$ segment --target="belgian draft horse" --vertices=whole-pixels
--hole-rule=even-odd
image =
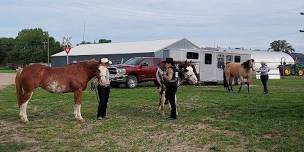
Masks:
[[[178,85],[184,82],[188,82],[188,83],[193,85],[198,83],[198,76],[194,65],[190,62],[184,61],[186,62],[174,62],[176,66],[176,69],[178,73]],[[168,102],[166,98],[165,99],[165,94],[166,88],[164,80],[162,79],[162,75],[165,74],[165,63],[161,62],[160,65],[157,70],[156,75],[157,80],[157,84],[159,91],[160,98],[159,99],[159,110],[162,116],[164,116],[164,107]]]
[[[233,91],[232,84],[232,80],[234,80],[238,77],[241,83],[238,92],[240,92],[242,88],[244,78],[248,79],[247,80],[247,84],[248,94],[249,92],[249,81],[251,73],[251,70],[254,71],[254,60],[252,59],[247,61],[242,63],[243,64],[237,63],[230,63],[226,64],[224,68],[223,79],[224,83],[224,87],[228,89],[229,93],[231,89],[232,93]]]
[[[82,121],[84,120],[81,115],[81,101],[82,91],[86,89],[88,81],[95,76],[98,71],[99,64],[96,60],[86,61],[67,65],[63,67],[53,68],[44,65],[38,64],[34,64],[29,66],[22,69],[18,69],[16,75],[15,81],[16,85],[16,90],[17,100],[20,111],[19,116],[23,122],[28,122],[27,113],[26,111],[28,103],[31,99],[34,90],[38,87],[40,87],[52,93],[61,93],[74,92],[74,114],[76,119]]]

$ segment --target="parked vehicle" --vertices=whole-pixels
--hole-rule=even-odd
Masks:
[[[297,76],[303,76],[304,74],[304,65],[300,64],[283,64],[285,65],[281,65],[279,66],[280,72],[280,74],[283,76],[288,76],[292,75]]]
[[[113,87],[117,87],[121,84],[125,84],[127,88],[135,88],[140,82],[155,81],[156,81],[156,73],[158,64],[161,62],[162,58],[148,57],[136,57],[128,60],[123,64],[113,65],[108,68],[110,73],[111,82],[111,86]]]

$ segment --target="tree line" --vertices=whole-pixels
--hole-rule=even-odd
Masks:
[[[48,59],[47,58],[47,43],[49,42],[49,50],[50,56],[59,52],[63,51],[63,46],[50,35],[49,35],[47,31],[43,31],[43,29],[39,28],[32,29],[25,29],[21,30],[15,38],[8,38],[4,37],[0,38],[0,64],[14,63],[18,65],[20,64],[39,63],[46,63]],[[106,39],[99,39],[98,42],[92,42],[94,43],[84,41],[77,45],[87,44],[106,43],[110,43],[113,41]],[[49,37],[49,41],[48,40]]]
[[[17,38],[6,38],[4,37],[0,38],[0,63],[2,64],[9,63],[20,64],[37,63],[42,62],[46,63],[48,59],[47,58],[47,42],[49,42],[49,46],[50,55],[57,53],[63,50],[62,45],[61,47],[60,42],[55,40],[52,36],[48,35],[48,32],[44,31],[40,28],[36,28],[32,29],[24,29],[20,31],[16,37]],[[48,40],[49,37],[49,41]]]

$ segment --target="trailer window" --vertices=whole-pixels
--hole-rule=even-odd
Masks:
[[[187,52],[187,59],[198,59],[199,58],[199,54],[195,52]]]
[[[232,61],[232,55],[227,55],[226,58],[226,64],[229,63],[233,62]]]
[[[217,68],[222,69],[224,66],[224,55],[222,54],[218,54],[217,59]]]
[[[235,56],[234,58],[234,62],[239,63],[241,62],[241,57],[239,56]]]
[[[205,57],[205,64],[212,64],[212,54],[207,54],[206,52]]]

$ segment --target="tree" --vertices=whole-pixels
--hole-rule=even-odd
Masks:
[[[271,49],[273,49],[275,51],[280,52],[284,52],[289,54],[295,51],[293,47],[285,40],[278,40],[274,41],[270,43]]]
[[[14,38],[0,38],[0,63],[6,63],[8,60],[9,53],[13,51],[15,47],[15,43],[14,45],[15,41]]]
[[[10,53],[10,61],[12,62],[26,64],[34,62],[46,62],[47,60],[47,44],[42,42],[47,42],[48,37],[49,39],[50,55],[61,51],[62,50],[59,42],[56,42],[54,38],[46,34],[47,32],[44,31],[40,28],[36,28],[34,29],[24,29],[19,32],[18,35],[15,40],[15,47],[16,49]]]
[[[111,43],[111,40],[103,39],[99,39],[98,43]]]

